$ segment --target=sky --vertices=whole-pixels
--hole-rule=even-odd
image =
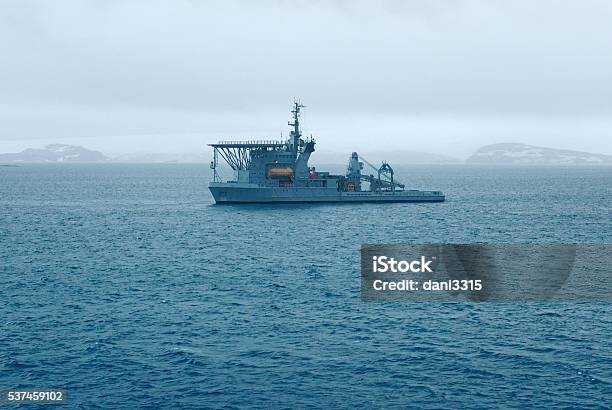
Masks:
[[[316,136],[319,150],[346,152],[380,149],[396,151],[423,151],[464,158],[484,144],[513,142],[612,154],[612,2],[605,0],[564,1],[430,0],[241,1],[131,0],[67,0],[57,1],[1,0],[0,5],[0,152],[12,152],[53,143],[78,144],[112,155],[137,152],[199,153],[208,150],[205,144],[226,139],[269,139],[287,136],[291,102],[298,97],[305,105],[304,132]]]

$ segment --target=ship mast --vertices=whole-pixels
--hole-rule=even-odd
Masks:
[[[298,101],[294,101],[294,106],[292,111],[293,117],[293,123],[289,122],[288,125],[293,126],[294,130],[291,133],[291,147],[294,157],[297,157],[298,148],[299,144],[299,141],[301,137],[301,132],[299,127],[299,123],[300,109],[306,107]]]

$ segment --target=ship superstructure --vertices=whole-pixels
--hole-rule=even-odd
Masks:
[[[380,167],[375,167],[355,152],[351,154],[345,175],[335,175],[309,166],[310,155],[315,151],[315,138],[303,138],[300,126],[301,111],[304,106],[296,100],[291,111],[293,120],[288,123],[292,128],[288,140],[223,141],[210,145],[213,149],[213,160],[211,164],[214,180],[208,185],[216,203],[272,203],[295,202],[393,202],[444,201],[445,197],[440,191],[405,190],[405,185],[395,180],[393,168],[384,161]],[[218,171],[220,157],[233,169],[234,180],[222,181]],[[368,175],[363,172],[365,162],[374,172]]]

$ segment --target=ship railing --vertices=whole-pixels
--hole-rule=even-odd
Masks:
[[[233,146],[240,145],[248,146],[265,145],[272,145],[276,146],[285,145],[286,143],[285,141],[275,140],[248,140],[238,141],[224,140],[219,142],[216,144],[210,144],[213,145],[235,145]]]

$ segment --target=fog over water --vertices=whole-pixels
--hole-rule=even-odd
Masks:
[[[290,104],[296,96],[306,103],[304,130],[317,136],[320,150],[337,151],[388,149],[422,151],[464,157],[485,143],[516,142],[612,154],[612,2],[602,0],[578,1],[329,1],[293,2],[272,0],[259,2],[237,1],[3,1],[0,5],[0,153],[53,143],[72,143],[114,154],[130,152],[205,152],[204,144],[225,138],[258,139],[287,135]]]

